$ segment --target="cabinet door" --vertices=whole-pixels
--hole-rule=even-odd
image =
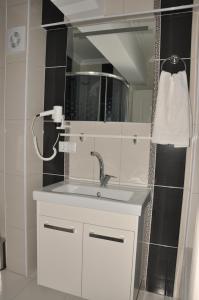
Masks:
[[[42,285],[79,296],[81,295],[81,284],[82,262],[82,246],[83,228],[83,224],[73,222],[49,217],[39,217],[38,232],[38,283]]]
[[[83,273],[82,296],[90,300],[129,300],[131,284],[133,259],[134,241],[134,232],[119,230],[103,227],[88,225],[84,225],[84,235],[83,258]]]

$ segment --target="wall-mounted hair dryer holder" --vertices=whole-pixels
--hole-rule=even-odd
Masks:
[[[53,146],[52,145],[53,154],[49,157],[43,157],[39,149],[37,138],[34,132],[34,128],[35,122],[38,118],[46,117],[47,116],[51,116],[54,123],[60,123],[60,126],[57,126],[56,129],[59,130],[64,130],[69,127],[67,126],[65,122],[64,115],[62,114],[62,110],[63,111],[61,106],[54,106],[52,110],[45,111],[38,114],[34,117],[32,124],[32,130],[33,142],[36,153],[39,158],[44,161],[49,161],[53,160],[56,156],[57,155],[57,151],[56,146],[58,142],[60,134],[58,132],[57,138]]]

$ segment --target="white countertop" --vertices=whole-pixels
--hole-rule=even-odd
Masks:
[[[107,192],[112,190],[112,191],[120,193],[122,191],[127,191],[132,192],[132,197],[127,201],[122,201],[104,198],[98,198],[97,196],[81,195],[79,194],[53,191],[53,190],[61,187],[61,189],[68,185],[76,185],[84,187],[93,189],[94,187],[100,190],[102,189],[98,183],[77,181],[73,181],[69,181],[61,182],[51,185],[45,187],[39,190],[33,191],[33,199],[37,201],[43,201],[51,203],[66,205],[77,207],[89,208],[99,210],[114,212],[124,214],[139,216],[141,215],[143,206],[147,201],[148,196],[150,192],[150,188],[137,186],[133,187],[117,185],[109,185],[103,189]]]

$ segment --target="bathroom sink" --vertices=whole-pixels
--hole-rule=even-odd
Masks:
[[[99,198],[104,198],[112,200],[121,201],[129,201],[133,196],[134,192],[132,191],[126,191],[118,189],[105,188],[101,187],[84,186],[78,185],[68,184],[66,184],[59,187],[52,189],[52,192],[65,193],[81,195],[89,196],[93,196]]]
[[[89,182],[89,183],[69,180],[71,181],[66,182],[62,182],[44,187],[40,190],[33,191],[33,199],[37,201],[42,201],[52,203],[62,204],[75,207],[80,207],[100,210],[107,211],[116,212],[122,214],[126,214],[140,216],[142,211],[142,208],[148,197],[150,190],[149,188],[141,187],[127,187],[116,185],[109,185],[106,187],[102,187],[98,184],[93,183]]]

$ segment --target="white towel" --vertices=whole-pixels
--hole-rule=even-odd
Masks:
[[[160,77],[158,93],[154,123],[152,138],[152,143],[163,144],[171,144],[175,147],[189,147],[190,131],[190,110],[191,112],[189,97],[187,78],[185,71],[181,71],[175,74],[172,74],[168,72],[162,71]]]

